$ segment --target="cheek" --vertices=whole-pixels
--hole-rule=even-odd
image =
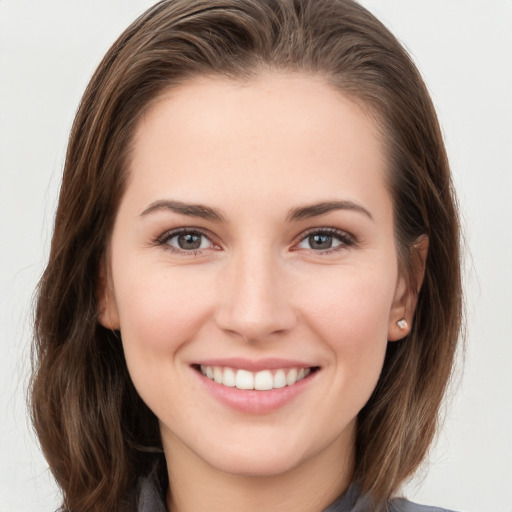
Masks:
[[[387,345],[389,316],[394,294],[394,278],[384,273],[367,270],[363,274],[356,272],[333,272],[325,286],[315,288],[313,293],[301,295],[307,299],[301,308],[306,318],[306,322],[324,344],[337,364],[337,379],[342,379],[347,386],[352,382],[357,382],[371,392],[380,374]]]
[[[186,273],[174,272],[168,267],[157,266],[151,271],[149,264],[144,271],[140,269],[123,273],[123,279],[118,280],[119,286],[115,289],[120,320],[122,344],[129,373],[137,391],[144,401],[159,417],[175,418],[176,411],[201,406],[190,401],[179,405],[187,394],[179,377],[183,369],[176,359],[184,347],[193,339],[209,315],[211,297],[204,293],[198,293],[201,289],[200,276],[194,278]]]
[[[201,276],[185,272],[172,272],[172,268],[157,268],[153,270],[149,269],[131,272],[131,278],[120,280],[122,287],[116,289],[116,302],[118,306],[121,328],[126,351],[134,349],[154,352],[158,355],[166,352],[171,353],[178,349],[180,345],[191,339],[207,317],[211,300],[204,286],[200,286]]]
[[[371,339],[379,336],[386,338],[389,316],[394,296],[394,277],[374,271],[366,270],[363,274],[354,272],[338,272],[334,271],[326,278],[322,279],[323,286],[309,287],[308,293],[302,292],[297,293],[303,298],[301,309],[308,314],[309,319],[313,322],[332,339],[338,338],[340,334],[345,333],[344,341],[366,339]]]

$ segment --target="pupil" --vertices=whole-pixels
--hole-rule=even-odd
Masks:
[[[329,235],[323,235],[317,234],[309,237],[309,243],[311,248],[316,249],[328,249],[332,247],[332,237]]]
[[[178,243],[181,249],[189,249],[187,250],[199,249],[201,245],[201,235],[193,234],[188,233],[188,234],[179,235],[178,239]]]

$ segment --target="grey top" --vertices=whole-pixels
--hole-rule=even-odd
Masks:
[[[137,512],[168,512],[166,507],[164,495],[158,485],[153,478],[150,477],[140,480],[139,484]],[[354,483],[342,496],[324,510],[323,512],[367,512],[369,500],[360,494],[356,485]],[[400,498],[391,501],[385,508],[379,509],[382,512],[423,512],[451,512],[445,509],[415,504],[404,499]]]

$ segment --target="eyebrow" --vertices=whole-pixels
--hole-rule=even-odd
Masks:
[[[361,205],[355,202],[347,200],[341,201],[330,201],[317,203],[310,205],[294,208],[288,213],[287,220],[292,221],[302,220],[326,214],[332,211],[341,210],[349,210],[358,212],[363,214],[373,221],[373,218],[370,212]]]
[[[190,204],[173,200],[157,200],[148,206],[139,216],[143,217],[157,211],[168,210],[183,215],[201,218],[224,223],[227,222],[226,216],[219,210],[200,204]],[[371,213],[361,205],[352,201],[345,200],[341,201],[327,201],[299,207],[291,209],[288,214],[286,220],[289,221],[297,221],[323,215],[335,210],[349,210],[359,212],[373,220]]]
[[[196,217],[219,222],[226,222],[226,216],[220,211],[204,205],[196,204],[190,204],[172,200],[157,200],[148,206],[140,215],[142,217],[157,211],[165,210],[169,210],[176,213],[188,216]]]

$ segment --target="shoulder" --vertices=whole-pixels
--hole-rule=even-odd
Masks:
[[[137,512],[167,512],[167,510],[163,496],[155,481],[150,477],[148,478],[140,479],[138,483],[137,502]]]
[[[366,512],[369,510],[374,510],[372,503],[368,496],[360,494],[357,484],[352,484],[346,492],[327,508],[322,512]],[[403,498],[395,498],[388,503],[377,507],[378,512],[454,512],[444,508],[421,505],[411,502]]]
[[[444,508],[422,505],[417,504],[409,501],[403,498],[398,498],[391,501],[389,508],[389,512],[454,512]]]
[[[165,466],[165,460],[162,456],[158,456],[149,474],[139,477],[135,490],[135,512],[167,512],[165,497],[168,482],[167,473]]]

